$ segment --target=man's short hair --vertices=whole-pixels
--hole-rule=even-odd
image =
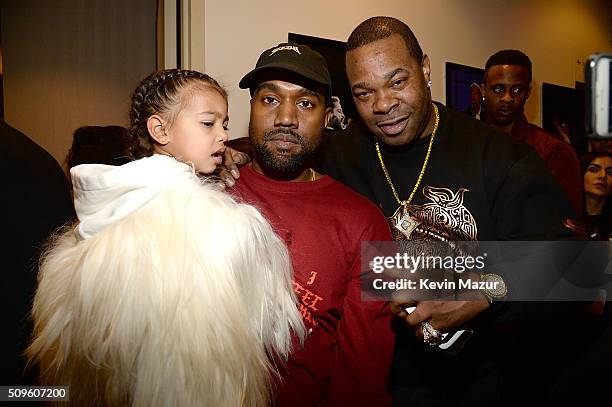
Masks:
[[[345,50],[347,52],[371,43],[375,41],[387,38],[394,34],[398,34],[403,38],[410,55],[420,62],[423,57],[423,52],[416,37],[408,26],[400,20],[390,17],[384,17],[380,16],[370,18],[358,25],[353,31],[347,41]]]
[[[527,55],[522,52],[518,50],[501,50],[491,56],[487,61],[485,67],[485,72],[489,70],[490,67],[498,65],[516,65],[524,67],[528,70],[529,82],[531,82],[532,78],[532,65],[531,61]]]

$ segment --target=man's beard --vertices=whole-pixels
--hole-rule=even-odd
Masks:
[[[253,143],[255,159],[266,175],[274,179],[287,180],[292,180],[299,176],[308,166],[316,150],[317,146],[307,142],[304,137],[290,129],[273,129],[264,131],[263,143]],[[301,151],[294,154],[287,155],[275,153],[269,146],[270,140],[287,135],[290,139],[301,147]],[[255,139],[251,136],[251,140]]]

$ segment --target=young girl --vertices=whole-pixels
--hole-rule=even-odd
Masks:
[[[44,384],[70,386],[70,400],[74,405],[143,406],[260,406],[268,404],[273,361],[289,354],[292,331],[301,338],[304,332],[291,287],[290,263],[286,249],[257,210],[236,202],[194,173],[210,174],[221,161],[228,122],[226,93],[215,80],[197,71],[169,70],[152,74],[140,83],[132,98],[130,135],[136,141],[130,155],[137,160],[118,166],[87,164],[71,169],[79,224],[54,239],[41,264],[38,289],[33,303],[34,339],[28,350],[29,357],[38,364]]]

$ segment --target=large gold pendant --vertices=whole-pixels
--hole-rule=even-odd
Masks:
[[[421,223],[412,217],[409,212],[406,205],[401,205],[390,219],[389,217],[388,220],[392,229],[399,231],[401,235],[399,237],[397,232],[393,233],[395,240],[410,240],[412,232],[418,227]]]

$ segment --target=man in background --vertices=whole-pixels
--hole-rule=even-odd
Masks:
[[[470,106],[463,112],[479,120],[485,120],[484,110],[482,108],[482,97],[480,87],[477,83],[472,83],[470,86]]]
[[[530,94],[532,77],[532,64],[527,55],[517,50],[502,50],[491,56],[486,63],[482,91],[485,101],[487,114],[485,122],[499,128],[509,134],[515,139],[530,145],[534,148],[558,183],[565,192],[578,216],[582,215],[582,187],[580,166],[575,152],[570,145],[557,139],[547,131],[535,125],[528,122],[524,113],[524,106]]]

